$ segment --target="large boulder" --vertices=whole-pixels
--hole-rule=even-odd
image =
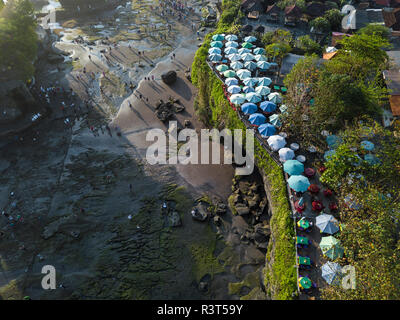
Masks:
[[[168,84],[168,85],[172,84],[176,81],[177,77],[177,76],[176,72],[171,70],[161,75],[161,77],[164,83]]]

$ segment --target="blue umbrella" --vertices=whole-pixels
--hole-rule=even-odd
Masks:
[[[375,165],[380,163],[380,161],[377,157],[372,154],[367,154],[365,155],[364,156],[364,160],[371,165]]]
[[[225,81],[225,85],[229,86],[233,85],[237,85],[238,84],[238,80],[235,78],[227,78]]]
[[[324,159],[327,161],[329,161],[332,156],[336,154],[335,150],[329,150],[325,152],[324,155]]]
[[[265,123],[266,119],[265,116],[259,113],[255,113],[251,115],[250,114],[249,120],[251,124],[256,125],[260,125],[264,123]]]
[[[361,147],[368,151],[372,151],[375,147],[373,143],[367,140],[363,140],[365,141],[361,141]]]
[[[257,107],[254,103],[244,103],[241,107],[242,112],[245,114],[251,114],[256,113],[258,108]]]
[[[238,37],[235,35],[229,35],[225,36],[225,39],[228,41],[234,41],[238,40]]]
[[[255,89],[254,88],[249,86],[244,86],[246,87],[243,87],[242,91],[245,93],[255,92]]]
[[[258,47],[259,48],[255,48],[253,51],[254,54],[257,55],[261,55],[265,53],[265,49]]]
[[[276,104],[273,103],[269,101],[263,101],[262,103],[261,101],[260,108],[265,112],[269,112],[267,113],[273,112],[275,111],[277,107]]]
[[[236,48],[232,47],[229,47],[224,49],[224,53],[227,55],[238,53],[238,50]]]
[[[248,86],[253,86],[257,84],[258,83],[258,79],[257,78],[253,78],[249,77],[247,78],[245,78],[242,80],[245,85]]]
[[[238,47],[238,43],[234,41],[228,41],[225,45],[225,47],[232,47],[236,48]]]
[[[219,54],[211,54],[209,57],[210,61],[220,61],[222,58],[223,57]]]
[[[227,90],[229,92],[233,94],[235,94],[241,92],[241,88],[240,87],[236,85],[231,85],[233,86],[229,86]]]
[[[261,85],[269,86],[272,82],[272,80],[268,77],[262,77],[258,78],[258,84]]]
[[[306,177],[302,175],[292,175],[287,181],[289,185],[290,188],[297,192],[303,192],[307,191],[307,190],[310,185],[309,179]]]
[[[264,55],[260,54],[259,54],[255,56],[255,60],[258,61],[267,61],[267,59]]]
[[[254,92],[251,92],[246,94],[246,100],[253,103],[257,103],[261,101],[261,97],[258,93]]]
[[[219,34],[216,34],[212,36],[212,40],[215,41],[220,41],[224,40],[225,37],[223,35]]]
[[[326,214],[322,214],[316,217],[316,225],[320,230],[323,233],[334,234],[339,231],[339,226],[338,222],[332,215]]]
[[[210,54],[221,54],[221,49],[217,47],[213,47],[209,49],[208,52]]]
[[[276,132],[276,127],[269,123],[265,123],[261,125],[258,128],[259,133],[263,136],[269,136],[267,137],[274,135]]]
[[[246,68],[250,70],[255,70],[257,68],[257,64],[255,62],[251,61],[246,61],[244,65],[245,67]]]
[[[274,114],[269,117],[269,122],[273,124],[278,127],[280,127],[282,124],[279,118],[279,115],[278,114]]]
[[[239,54],[241,55],[247,53],[251,53],[251,50],[247,48],[240,48],[238,51]]]
[[[338,147],[342,141],[341,138],[335,135],[330,135],[326,137],[326,139],[328,146],[334,149]]]
[[[257,63],[257,67],[262,70],[268,70],[270,66],[270,63],[269,63],[265,61],[258,61]]]
[[[254,42],[258,39],[253,36],[247,36],[249,37],[245,37],[244,40],[246,42]]]
[[[223,47],[223,43],[220,41],[214,41],[213,42],[212,41],[210,45],[211,47],[215,47],[222,48]]]
[[[297,160],[288,160],[283,164],[284,171],[290,175],[301,175],[304,171],[304,164]]]
[[[327,283],[330,284],[340,277],[342,272],[341,266],[337,263],[336,263],[329,261],[328,262],[323,265],[322,265],[321,269],[322,273],[322,276]]]
[[[261,95],[262,96],[268,95],[271,91],[271,89],[269,87],[262,85],[255,87],[255,92]]]

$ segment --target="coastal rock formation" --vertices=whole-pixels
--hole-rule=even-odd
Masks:
[[[177,75],[175,71],[172,70],[162,74],[161,77],[164,83],[168,84],[168,85],[172,84],[176,81],[177,77]]]

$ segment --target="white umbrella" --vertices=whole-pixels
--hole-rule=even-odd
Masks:
[[[245,53],[241,55],[242,60],[245,61],[250,61],[254,60],[254,55],[250,53]]]
[[[236,48],[238,47],[238,43],[234,41],[228,41],[227,43],[226,41],[225,47],[232,47]]]
[[[262,86],[259,86],[255,88],[255,92],[263,96],[268,95],[271,91],[271,89],[269,87],[261,85]]]
[[[245,97],[241,94],[233,94],[230,99],[231,102],[237,105],[240,104],[241,104],[246,100]]]
[[[228,55],[236,53],[238,53],[238,50],[236,48],[232,47],[227,47],[229,48],[225,48],[224,51],[225,54]]]
[[[316,225],[320,230],[323,233],[333,234],[339,231],[339,226],[338,222],[332,215],[326,214],[322,214],[316,217]]]
[[[229,86],[233,85],[237,85],[238,84],[238,80],[235,78],[227,78],[225,81],[225,85]]]
[[[228,55],[228,59],[232,61],[237,61],[241,60],[241,56],[238,54],[230,54],[232,55]]]
[[[295,156],[294,151],[292,149],[288,148],[281,148],[278,153],[279,153],[280,160],[283,162],[287,160],[292,160]]]
[[[264,55],[258,54],[260,55],[255,55],[255,60],[258,61],[267,61],[267,59]]]
[[[254,92],[250,92],[246,94],[246,100],[253,103],[257,103],[261,101],[261,97],[258,93]]]
[[[241,88],[240,87],[236,85],[231,85],[233,86],[228,87],[227,91],[233,94],[235,94],[241,92]]]
[[[257,67],[257,64],[255,62],[251,61],[248,61],[244,63],[245,68],[246,68],[252,71],[253,69],[254,71]]]
[[[268,100],[276,104],[279,103],[281,103],[282,99],[280,94],[276,92],[275,92],[268,94]]]
[[[225,36],[225,39],[228,41],[234,41],[238,40],[238,37],[235,35],[230,35],[232,34]]]
[[[251,50],[247,48],[240,48],[238,51],[238,53],[242,55],[242,54],[247,53],[251,53]]]
[[[253,86],[257,84],[258,80],[257,78],[251,78],[250,77],[242,79],[243,83],[247,86]]]
[[[328,262],[323,265],[322,265],[321,269],[322,273],[322,277],[328,284],[332,284],[336,277],[340,276],[342,272],[341,266],[337,263],[329,261]]]
[[[262,77],[258,78],[258,84],[261,85],[269,86],[272,82],[272,80],[268,77]]]
[[[242,63],[238,61],[235,61],[231,63],[230,66],[233,70],[238,70],[242,68],[243,68],[243,63]]]
[[[237,71],[237,75],[239,78],[239,79],[243,80],[243,79],[251,77],[251,72],[249,70],[245,69],[241,69]]]
[[[258,39],[253,36],[247,36],[249,37],[245,37],[244,40],[246,42],[254,42]]]
[[[270,137],[269,137],[267,141],[268,144],[273,151],[277,151],[282,148],[285,147],[286,143],[286,139],[279,135],[274,135]]]

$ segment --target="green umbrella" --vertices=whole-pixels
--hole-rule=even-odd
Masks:
[[[310,225],[308,220],[304,219],[302,219],[298,221],[297,225],[302,228],[305,229],[309,228]]]
[[[298,256],[298,260],[299,264],[304,265],[311,265],[311,261],[309,257],[306,257]]]
[[[253,47],[253,44],[252,44],[248,42],[244,42],[243,44],[242,42],[242,47],[245,48],[249,48],[249,49]]]
[[[333,260],[337,259],[339,257],[343,257],[344,250],[342,246],[340,246],[340,241],[334,237],[333,236],[330,236],[326,237],[322,237],[320,244],[320,247],[324,255],[328,257]]]
[[[235,71],[231,70],[226,70],[224,73],[224,77],[225,77],[227,78],[236,76],[236,75]]]
[[[298,244],[305,245],[309,244],[308,238],[306,237],[297,236],[296,239],[296,243]]]
[[[223,72],[229,69],[229,67],[227,65],[223,64],[219,65],[215,68],[220,72]]]
[[[310,289],[312,285],[312,284],[311,280],[307,277],[300,277],[299,279],[299,283],[300,287],[301,287],[305,289]]]
[[[224,36],[220,34],[217,34],[212,36],[212,40],[217,41],[222,41],[224,40]]]

